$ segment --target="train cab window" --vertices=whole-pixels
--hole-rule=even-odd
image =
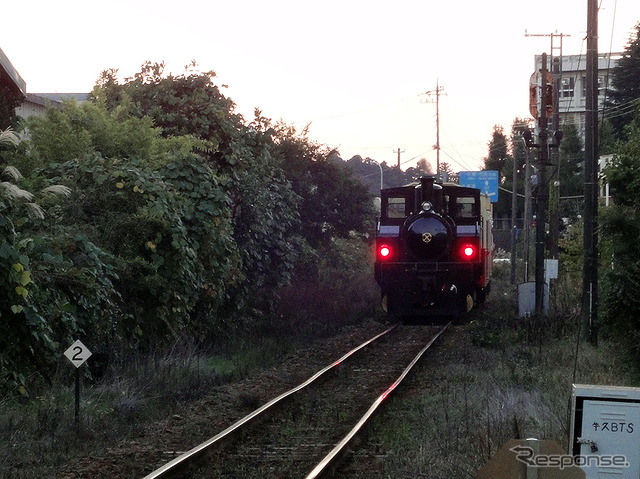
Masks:
[[[392,219],[405,218],[406,215],[405,210],[405,197],[390,197],[387,199],[387,203],[386,214],[387,218]]]
[[[457,197],[456,200],[456,217],[461,218],[472,218],[477,216],[476,198],[472,197]]]

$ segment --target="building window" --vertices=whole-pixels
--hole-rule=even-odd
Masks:
[[[604,94],[604,90],[606,86],[605,83],[605,77],[603,76],[598,76],[598,94],[599,96],[603,94]],[[581,93],[582,97],[586,97],[586,77],[582,75],[581,80],[581,86],[582,84]]]
[[[605,77],[603,76],[598,76],[598,96],[602,95],[604,93],[605,83]]]
[[[574,77],[570,77],[566,78],[562,78],[561,91],[561,97],[566,98],[574,96],[575,82]]]

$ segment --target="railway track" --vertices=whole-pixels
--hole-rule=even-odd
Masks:
[[[322,476],[335,467],[336,459],[344,454],[350,444],[390,393],[395,389],[442,332],[447,327],[394,326],[363,343],[316,373],[299,385],[276,397],[208,440],[183,453],[148,475],[143,479],[164,479],[170,477],[199,477],[206,478],[221,477],[305,477],[312,479]]]

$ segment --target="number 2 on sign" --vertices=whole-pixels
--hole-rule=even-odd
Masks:
[[[83,351],[83,349],[79,346],[75,346],[72,350],[77,352],[72,356],[71,360],[74,361],[83,361],[83,357],[81,355]]]
[[[64,354],[75,367],[79,367],[91,356],[91,352],[81,341],[77,340],[66,350]]]

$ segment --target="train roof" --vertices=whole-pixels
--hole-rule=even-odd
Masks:
[[[457,191],[463,194],[475,194],[476,192],[480,192],[480,195],[484,195],[480,189],[471,187],[463,186],[456,183],[450,182],[444,182],[434,181],[434,184],[436,184],[446,188],[456,188]],[[422,187],[422,181],[415,181],[402,186],[385,188],[381,191],[391,192],[396,191],[402,191],[408,189]],[[423,177],[426,178],[433,178],[435,181],[435,176]]]

